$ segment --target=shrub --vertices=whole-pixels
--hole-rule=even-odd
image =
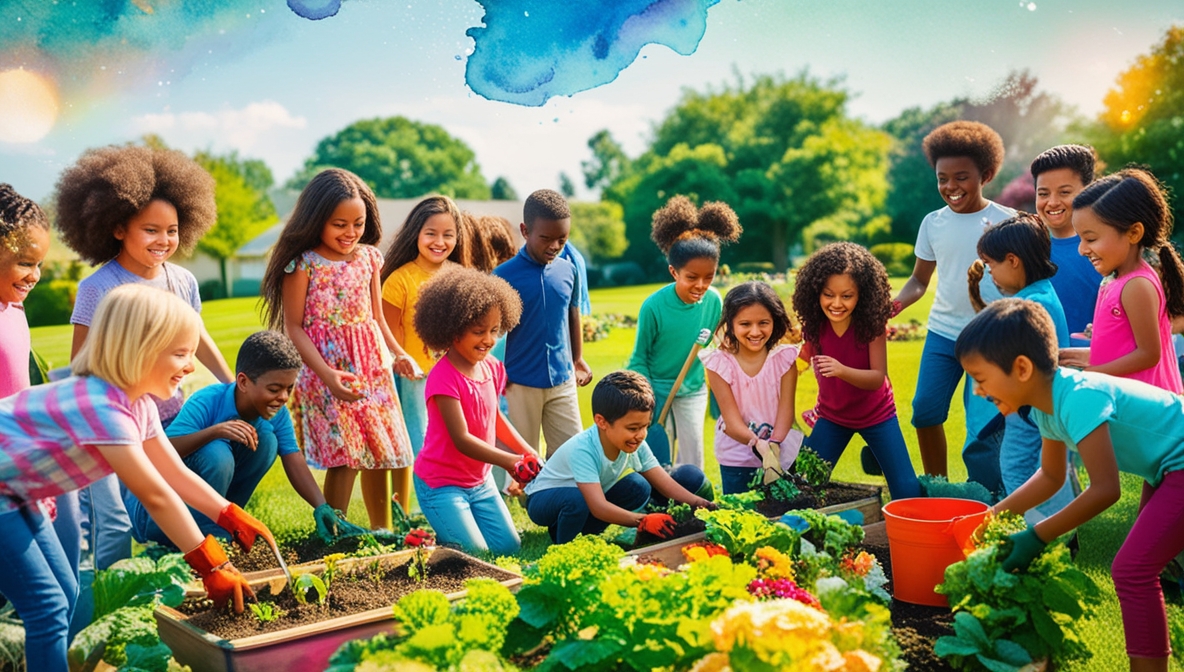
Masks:
[[[41,281],[27,297],[24,304],[27,319],[30,327],[69,324],[78,287],[77,281],[62,279],[54,279],[47,282]]]
[[[890,276],[907,276],[911,274],[915,261],[913,246],[906,243],[897,242],[895,243],[883,243],[875,245],[869,248],[869,252],[879,260],[885,267]]]
[[[202,301],[207,301],[227,298],[225,287],[220,279],[210,279],[199,284],[199,295]]]

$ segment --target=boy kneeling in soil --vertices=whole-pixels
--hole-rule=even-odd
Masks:
[[[342,519],[327,503],[296,443],[293,425],[286,403],[294,387],[302,362],[299,352],[287,336],[275,331],[261,331],[251,335],[243,343],[237,357],[235,382],[209,385],[191,396],[165,432],[184,464],[228,500],[243,508],[278,455],[293,489],[312,507],[318,535],[327,543],[339,534],[366,532]],[[152,541],[170,546],[170,542],[136,497],[129,492],[124,497],[135,539],[142,543]],[[192,513],[203,534],[226,535],[220,527],[199,512]]]
[[[701,469],[693,465],[680,465],[668,473],[656,460],[645,440],[654,408],[654,394],[644,376],[631,371],[617,371],[604,376],[595,387],[591,400],[595,424],[567,441],[548,459],[541,472],[526,488],[528,515],[535,524],[547,527],[553,543],[567,543],[580,534],[598,534],[612,524],[635,528],[665,538],[673,532],[674,520],[665,513],[638,513],[652,500],[662,506],[670,499],[696,507],[717,508],[711,501],[712,488]],[[621,477],[629,468],[634,472]]]

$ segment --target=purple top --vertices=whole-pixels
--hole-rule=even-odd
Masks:
[[[815,370],[819,389],[817,407],[819,416],[846,428],[858,430],[867,428],[888,420],[896,415],[893,392],[890,381],[886,374],[882,385],[874,390],[861,389],[837,377],[826,377],[819,375]],[[819,343],[814,345],[812,354],[830,356],[846,366],[857,369],[871,369],[869,344],[859,342],[850,326],[841,337],[835,334],[833,327],[829,321],[821,330]]]
[[[1154,269],[1144,261],[1140,261],[1138,268],[1130,273],[1110,279],[1102,284],[1095,307],[1089,364],[1092,367],[1110,362],[1135,350],[1136,344],[1131,325],[1121,301],[1122,290],[1131,279],[1141,277],[1148,279],[1155,288],[1158,301],[1158,327],[1161,346],[1160,361],[1154,367],[1121,376],[1147,383],[1176,394],[1184,392],[1171,332],[1171,323],[1166,311],[1166,302],[1160,278]]]

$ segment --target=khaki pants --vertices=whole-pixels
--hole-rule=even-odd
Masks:
[[[546,444],[548,457],[570,438],[582,430],[576,382],[573,377],[566,382],[552,388],[538,388],[515,384],[508,384],[505,393],[509,411],[508,418],[530,446],[538,452],[540,428]]]

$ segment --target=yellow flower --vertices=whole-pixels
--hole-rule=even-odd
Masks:
[[[879,658],[861,649],[846,652],[843,656],[846,672],[879,672],[882,662]]]
[[[792,561],[787,555],[771,547],[761,547],[755,551],[756,564],[759,577],[775,579],[781,578],[793,580],[795,575],[793,570]]]

